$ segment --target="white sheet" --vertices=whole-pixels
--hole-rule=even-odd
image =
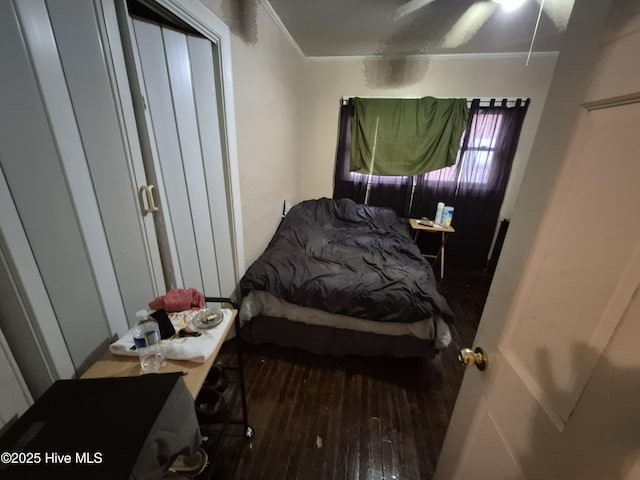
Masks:
[[[265,291],[252,291],[243,299],[239,315],[241,325],[261,314],[304,323],[311,325],[318,325],[383,335],[396,336],[408,335],[423,339],[434,339],[434,323],[432,319],[427,319],[411,323],[379,322],[330,313],[322,310],[291,304]],[[451,343],[451,334],[448,326],[439,315],[436,319],[437,330],[436,349],[443,349]]]

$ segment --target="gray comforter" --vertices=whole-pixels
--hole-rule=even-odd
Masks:
[[[423,257],[411,237],[406,219],[402,220],[390,209],[360,205],[348,199],[333,200],[327,198],[303,202],[293,207],[283,220],[266,250],[248,270],[240,283],[243,291],[255,290],[266,291],[290,303],[364,319],[388,322],[412,322],[425,319],[434,314],[441,314],[447,322],[452,320],[452,313],[446,301],[438,291],[431,266]]]

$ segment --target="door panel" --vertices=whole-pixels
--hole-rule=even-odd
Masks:
[[[154,168],[162,198],[162,211],[171,233],[170,244],[177,286],[186,288],[194,287],[210,295],[221,295],[221,280],[228,296],[236,285],[233,259],[226,182],[224,174],[214,75],[215,70],[211,41],[191,35],[187,35],[150,22],[134,19],[132,23],[136,61],[141,75],[140,88],[146,100],[145,122],[154,158],[146,164]]]
[[[150,137],[155,143],[158,163],[156,169],[160,189],[166,197],[166,201],[161,206],[168,224],[172,226],[172,234],[177,256],[174,260],[177,281],[180,286],[187,285],[201,288],[202,282],[196,256],[192,254],[197,248],[190,216],[189,199],[186,191],[176,119],[171,100],[171,88],[164,54],[162,33],[159,27],[146,22],[134,21],[136,44],[143,73],[147,107],[151,118],[153,131]]]
[[[516,460],[509,450],[499,429],[490,414],[486,401],[482,400],[478,406],[477,416],[470,428],[468,447],[462,454],[460,464],[452,480],[466,480],[472,478],[498,480],[520,480],[524,478],[518,467]],[[479,458],[491,459],[490,461],[479,465],[475,460]]]
[[[183,185],[188,198],[190,210],[190,221],[192,222],[196,244],[198,265],[201,276],[202,292],[220,292],[218,279],[213,234],[210,221],[202,153],[195,104],[191,65],[194,61],[190,56],[186,35],[163,27],[162,32],[177,126],[182,157],[182,163],[180,167],[184,172],[184,180]],[[195,38],[191,38],[192,43],[199,42],[210,46],[209,40]],[[167,188],[179,188],[178,182],[172,182]]]
[[[47,121],[50,127],[64,172],[67,190],[73,203],[74,210],[83,239],[84,248],[90,261],[94,280],[97,287],[103,313],[107,320],[112,333],[121,333],[127,329],[122,303],[101,219],[97,213],[97,204],[78,126],[69,96],[69,90],[59,58],[59,54],[51,26],[46,3],[42,0],[30,0],[23,2],[13,2],[19,14],[22,30],[31,57],[31,61],[41,93],[41,98],[47,114]]]
[[[132,164],[136,157],[141,162],[136,143],[125,144],[126,136],[114,93],[105,50],[107,43],[102,41],[99,25],[100,19],[93,3],[63,0],[49,3],[48,10],[84,148],[91,177],[118,281],[119,289],[125,308],[126,317],[129,322],[135,320],[135,313],[164,290],[161,271],[156,271],[159,263],[157,248],[153,229],[145,230],[138,202],[138,187],[146,183],[145,178],[138,179]]]
[[[33,53],[28,50],[14,10],[10,2],[0,2],[0,42],[4,64],[0,94],[3,112],[0,116],[0,162],[27,236],[75,366],[79,369],[97,347],[110,337],[110,333],[84,236],[79,221],[80,214],[68,189],[67,176],[61,157],[64,153],[72,154],[61,146],[62,138],[54,136],[40,88],[30,61]],[[46,47],[51,39],[51,31],[39,22],[40,15],[24,15],[33,28],[39,31],[40,47]],[[31,2],[28,6],[38,10],[37,14],[47,15],[43,4]],[[58,92],[60,102],[64,99],[65,92]]]
[[[640,249],[640,223],[632,221],[640,204],[640,165],[635,154],[640,148],[637,126],[640,122],[640,104],[584,112],[582,116],[575,143],[558,182],[547,217],[540,231],[540,240],[531,257],[531,267],[521,286],[520,300],[513,311],[500,349],[531,386],[532,391],[545,406],[560,429],[564,428],[594,365],[586,360],[576,364],[568,345],[572,342],[581,342],[601,351],[605,348],[640,278],[637,253]],[[554,379],[545,378],[537,360],[540,345],[544,345],[554,364]],[[577,386],[573,396],[554,397],[549,382]]]
[[[640,111],[640,91],[617,91],[621,82],[604,82],[624,76],[626,85],[640,85],[640,65],[610,60],[613,51],[636,52],[640,45],[640,30],[598,45],[611,2],[575,2],[565,41],[566,50],[560,56],[525,178],[510,232],[481,321],[477,341],[489,352],[488,372],[467,371],[461,390],[466,396],[457,402],[435,477],[444,480],[459,469],[484,471],[487,479],[501,473],[487,451],[501,459],[510,458],[525,479],[632,479],[638,451],[640,362],[634,343],[640,333],[640,226],[636,220],[639,201],[640,166],[638,162]],[[509,280],[517,289],[511,299],[501,291]],[[468,426],[470,417],[477,426],[484,434],[474,435]],[[597,86],[598,98],[588,97],[589,82]],[[609,25],[610,32],[622,27],[618,23]]]
[[[220,121],[216,109],[206,107],[217,104],[217,87],[215,78],[213,52],[214,45],[209,42],[193,37],[188,37],[189,51],[192,59],[191,66],[193,73],[193,82],[194,94],[197,99],[196,108],[202,153],[202,157],[210,160],[203,163],[211,224],[215,226],[213,230],[217,264],[221,295],[228,297],[232,295],[236,287],[236,277],[232,243],[231,220],[228,210],[222,207],[230,204],[227,194],[226,184],[230,181],[230,175],[224,171]]]
[[[33,317],[28,310],[22,299],[20,288],[17,284],[10,258],[5,253],[5,246],[0,244],[0,299],[0,332],[6,335],[7,347],[13,344],[13,353],[16,360],[19,364],[30,392],[37,398],[58,378],[49,368],[48,357],[46,350],[35,332]]]
[[[0,169],[0,248],[2,259],[0,270],[2,277],[0,317],[0,326],[5,334],[32,394],[36,398],[41,394],[58,378],[71,378],[75,372],[62,332],[58,326],[53,308],[21,222],[4,175]]]

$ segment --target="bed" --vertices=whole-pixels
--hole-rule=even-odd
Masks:
[[[411,237],[407,220],[399,218],[391,209],[361,205],[347,199],[330,199],[324,198],[297,203],[285,216],[265,251],[247,271],[240,283],[243,298],[240,311],[241,334],[248,341],[298,347],[318,354],[341,355],[387,355],[397,357],[432,357],[451,342],[449,326],[454,317],[444,297],[438,292],[434,274],[430,264],[424,259]]]

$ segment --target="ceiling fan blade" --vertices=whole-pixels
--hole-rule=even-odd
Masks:
[[[394,13],[393,20],[396,21],[435,1],[436,0],[410,0],[402,5],[396,9]]]
[[[496,11],[500,6],[494,2],[477,2],[469,7],[453,26],[445,36],[441,46],[444,48],[456,48],[467,43],[478,31],[484,24]]]
[[[537,0],[539,4],[542,3],[542,8],[545,13],[558,29],[562,31],[566,30],[568,22],[573,6],[574,1],[560,0],[544,0],[544,4],[541,0]]]

